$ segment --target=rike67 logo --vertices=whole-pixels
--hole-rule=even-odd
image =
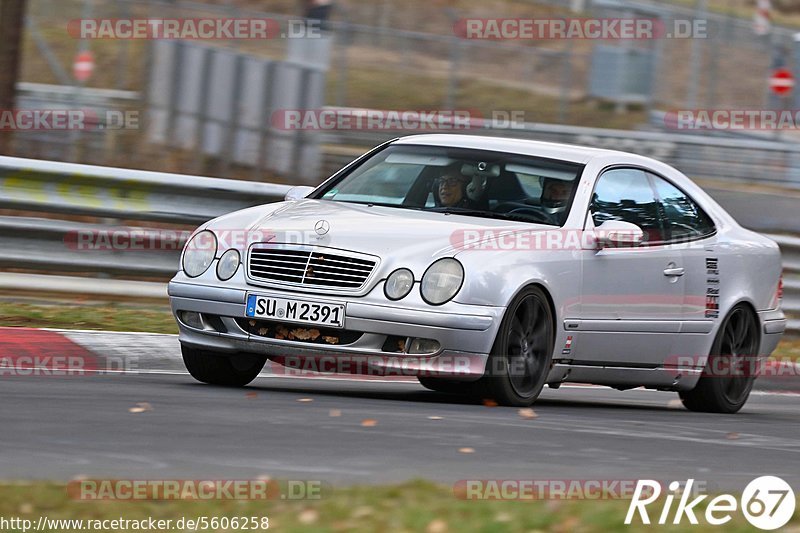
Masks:
[[[688,479],[683,487],[677,480],[670,483],[660,513],[655,508],[647,508],[661,497],[662,490],[659,482],[652,480],[638,480],[624,523],[628,525],[632,524],[637,514],[643,524],[656,523],[660,525],[672,524],[677,525],[683,523],[684,518],[694,525],[698,525],[698,514],[710,525],[722,525],[731,521],[734,513],[741,511],[752,526],[762,530],[775,530],[785,525],[793,515],[796,503],[794,492],[788,483],[779,477],[771,476],[762,476],[751,481],[743,491],[740,500],[729,494],[719,495],[706,502],[708,495],[699,495],[690,500],[694,495],[694,479]],[[701,503],[705,503],[704,512],[697,508]],[[677,498],[678,502],[673,511],[673,505]],[[650,511],[658,513],[651,516]]]

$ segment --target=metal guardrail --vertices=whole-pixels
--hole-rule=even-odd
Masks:
[[[208,220],[239,209],[282,200],[291,186],[232,180],[13,158],[0,157],[0,209],[99,218],[101,224],[25,216],[0,216],[0,266],[56,272],[91,272],[140,277],[157,276],[162,278],[176,272],[179,253],[189,233],[179,229],[165,231],[151,225],[169,223],[192,228]],[[101,235],[113,237],[115,229],[120,229],[129,248],[111,245],[91,237]],[[80,236],[89,236],[90,245],[81,246]],[[138,249],[131,239],[148,243]],[[144,222],[152,227],[136,228]]]
[[[189,232],[178,229],[165,231],[157,227],[133,229],[127,221],[167,222],[191,227],[215,217],[238,209],[282,200],[290,186],[151,172],[0,157],[0,208],[28,211],[77,215],[103,219],[100,224],[23,216],[0,216],[0,267],[48,272],[79,272],[122,275],[136,278],[152,276],[167,277],[176,271],[179,252]],[[784,310],[800,319],[800,237],[770,235],[782,248],[784,264]],[[134,250],[110,246],[79,246],[79,235],[112,234],[122,219],[126,221],[124,232],[127,239],[134,235],[150,244],[147,250]],[[800,334],[800,320],[791,319],[790,330]]]
[[[102,217],[111,217],[117,219],[171,222],[185,224],[197,224],[238,209],[281,200],[291,187],[287,185],[273,184],[154,172],[4,157],[0,156],[0,208]]]
[[[783,286],[783,300],[782,305],[784,312],[790,316],[788,330],[794,334],[800,334],[800,238],[796,237],[779,235],[767,235],[779,244],[782,254],[784,271]]]

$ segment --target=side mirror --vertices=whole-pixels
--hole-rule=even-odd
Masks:
[[[596,246],[598,250],[608,247],[612,248],[633,247],[639,246],[644,240],[644,231],[639,227],[632,223],[621,221],[610,220],[604,222],[599,226],[595,228]]]
[[[308,196],[314,189],[314,187],[306,186],[295,186],[288,191],[285,196],[285,200],[289,201],[293,201],[302,199]]]

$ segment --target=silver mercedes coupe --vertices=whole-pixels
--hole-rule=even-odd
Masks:
[[[775,349],[787,323],[781,308],[781,257],[776,243],[742,227],[691,180],[667,164],[633,154],[578,146],[468,135],[431,134],[403,137],[381,145],[349,164],[316,188],[295,187],[285,201],[241,210],[207,222],[192,235],[181,256],[181,269],[169,285],[172,310],[178,322],[184,362],[191,375],[203,383],[242,387],[256,378],[268,359],[288,374],[337,373],[416,376],[425,387],[442,392],[468,394],[505,405],[526,406],[534,402],[545,384],[555,389],[565,382],[591,383],[623,389],[643,387],[677,392],[690,410],[731,413],[745,405],[761,362]]]

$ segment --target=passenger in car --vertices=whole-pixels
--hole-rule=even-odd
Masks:
[[[571,192],[571,188],[572,182],[553,178],[544,178],[542,187],[541,204],[549,215],[556,215],[565,211],[568,203]]]
[[[471,207],[469,200],[466,194],[466,187],[470,179],[452,168],[448,168],[441,176],[434,181],[434,197],[438,199],[438,203],[444,207],[463,207],[467,208]]]

